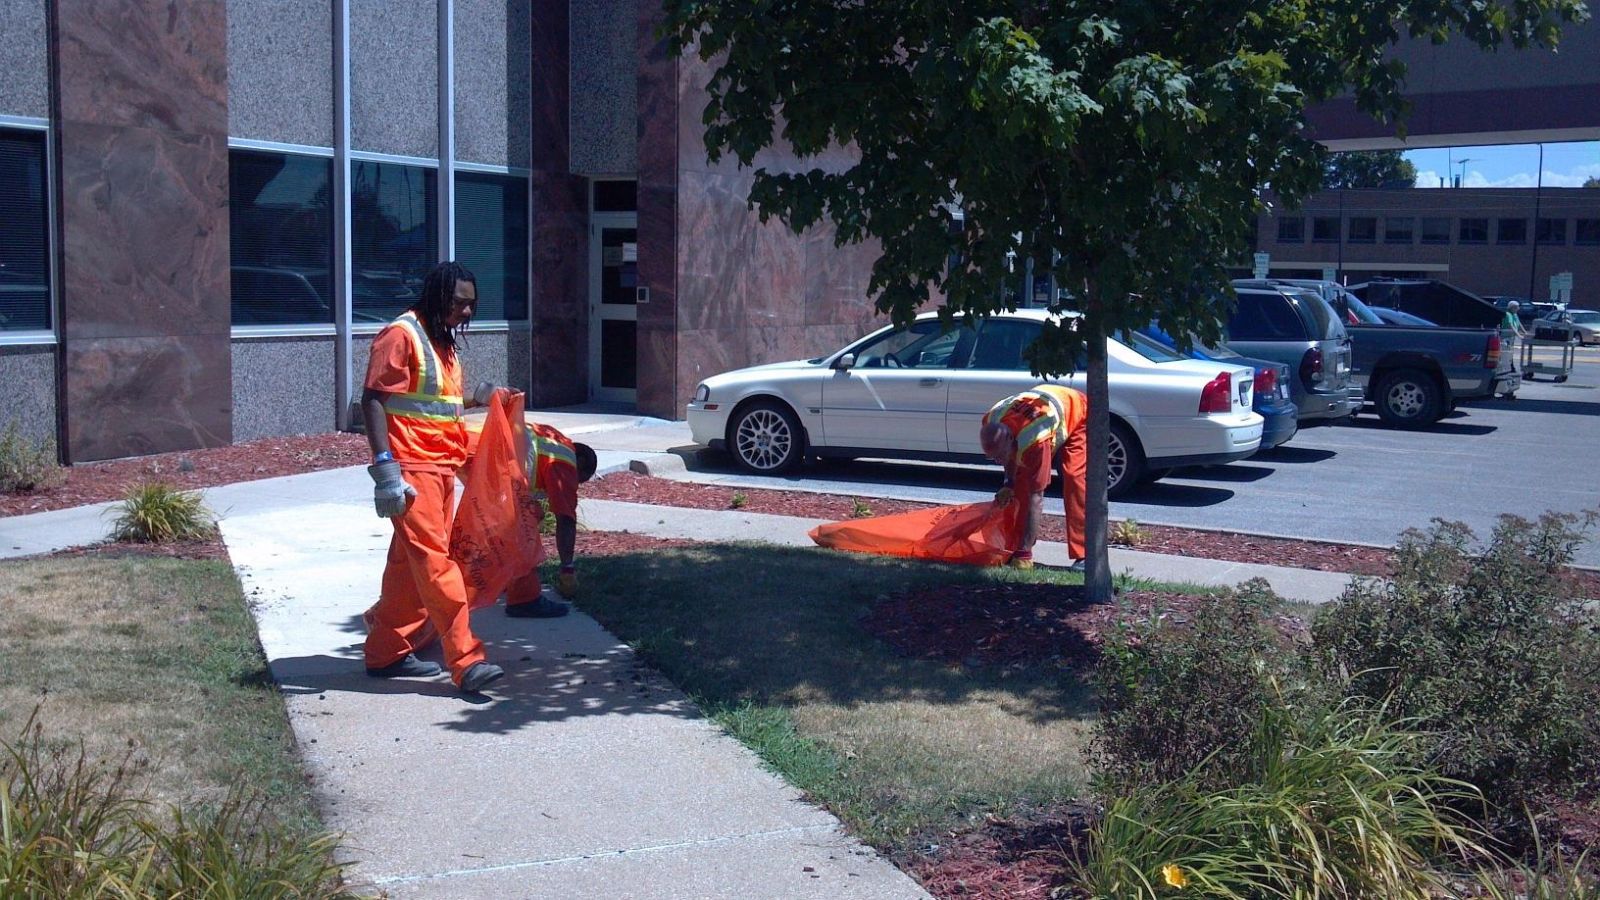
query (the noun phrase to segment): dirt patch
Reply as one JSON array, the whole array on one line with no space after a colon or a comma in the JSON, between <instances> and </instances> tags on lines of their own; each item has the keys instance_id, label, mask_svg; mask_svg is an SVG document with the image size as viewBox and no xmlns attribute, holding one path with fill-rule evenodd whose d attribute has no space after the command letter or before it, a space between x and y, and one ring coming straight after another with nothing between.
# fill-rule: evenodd
<instances>
[{"instance_id":1,"label":"dirt patch","mask_svg":"<svg viewBox=\"0 0 1600 900\"><path fill-rule=\"evenodd\" d=\"M328 434L268 438L222 447L75 465L64 469L64 483L44 491L0 495L0 517L53 510L122 499L130 488L142 482L163 481L183 489L196 489L368 463L369 454L364 436L333 432Z\"/></svg>"},{"instance_id":2,"label":"dirt patch","mask_svg":"<svg viewBox=\"0 0 1600 900\"><path fill-rule=\"evenodd\" d=\"M229 561L230 557L226 546L220 537L210 539L164 543L137 543L111 542L68 548L47 555L51 557L120 558L135 558L142 557Z\"/></svg>"},{"instance_id":3,"label":"dirt patch","mask_svg":"<svg viewBox=\"0 0 1600 900\"><path fill-rule=\"evenodd\" d=\"M1067 860L1081 844L1093 820L1093 811L1081 804L1068 804L1006 819L993 819L980 828L926 842L922 850L901 855L895 861L935 897L968 900L1047 900L1068 882Z\"/></svg>"}]
</instances>

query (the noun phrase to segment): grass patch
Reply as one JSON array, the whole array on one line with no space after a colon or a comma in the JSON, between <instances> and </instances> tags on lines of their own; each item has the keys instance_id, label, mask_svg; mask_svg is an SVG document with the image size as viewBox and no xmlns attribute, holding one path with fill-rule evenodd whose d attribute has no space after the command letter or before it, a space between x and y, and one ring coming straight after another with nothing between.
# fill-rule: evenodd
<instances>
[{"instance_id":1,"label":"grass patch","mask_svg":"<svg viewBox=\"0 0 1600 900\"><path fill-rule=\"evenodd\" d=\"M282 700L272 685L238 581L226 562L143 557L24 559L0 563L0 736L13 741L36 708L44 750L83 747L88 759L127 760L135 789L152 799L220 809L234 788L260 792L275 823L309 832L319 828L313 803L294 748Z\"/></svg>"},{"instance_id":2,"label":"grass patch","mask_svg":"<svg viewBox=\"0 0 1600 900\"><path fill-rule=\"evenodd\" d=\"M960 567L761 545L717 544L580 561L587 590L583 605L786 778L837 813L865 839L881 847L902 847L915 836L1082 795L1088 789L1085 756L1095 702L1081 677L1047 664L1026 668L953 667L899 656L864 630L859 621L879 597L939 585L1026 581L1079 584L1079 577L1059 572Z\"/></svg>"}]
</instances>

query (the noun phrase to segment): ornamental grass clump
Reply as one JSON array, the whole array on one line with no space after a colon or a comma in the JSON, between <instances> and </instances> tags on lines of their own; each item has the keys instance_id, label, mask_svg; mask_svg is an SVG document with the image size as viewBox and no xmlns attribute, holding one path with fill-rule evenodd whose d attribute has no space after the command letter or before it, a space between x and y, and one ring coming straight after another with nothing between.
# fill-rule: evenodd
<instances>
[{"instance_id":1,"label":"ornamental grass clump","mask_svg":"<svg viewBox=\"0 0 1600 900\"><path fill-rule=\"evenodd\" d=\"M198 493L183 491L163 482L151 482L138 485L131 489L116 511L112 534L113 539L121 542L158 543L205 539L215 534L215 524L211 513L205 506Z\"/></svg>"},{"instance_id":2,"label":"ornamental grass clump","mask_svg":"<svg viewBox=\"0 0 1600 900\"><path fill-rule=\"evenodd\" d=\"M12 419L0 435L0 493L24 493L48 489L61 483L65 476L62 468L58 465L55 440L48 437L39 441L30 440L21 434L16 420Z\"/></svg>"}]
</instances>

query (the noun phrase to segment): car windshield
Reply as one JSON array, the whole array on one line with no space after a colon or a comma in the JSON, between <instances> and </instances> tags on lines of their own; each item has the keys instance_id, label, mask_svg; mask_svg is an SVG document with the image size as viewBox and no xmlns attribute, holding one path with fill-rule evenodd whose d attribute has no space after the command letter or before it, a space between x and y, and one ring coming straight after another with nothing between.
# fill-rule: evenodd
<instances>
[{"instance_id":1,"label":"car windshield","mask_svg":"<svg viewBox=\"0 0 1600 900\"><path fill-rule=\"evenodd\" d=\"M1600 312L1584 311L1570 313L1570 317L1571 321L1578 324L1593 324L1600 323Z\"/></svg>"},{"instance_id":2,"label":"car windshield","mask_svg":"<svg viewBox=\"0 0 1600 900\"><path fill-rule=\"evenodd\" d=\"M1361 300L1347 291L1342 291L1341 295L1346 307L1355 318L1358 324L1367 324L1380 325L1384 324L1384 320Z\"/></svg>"}]
</instances>

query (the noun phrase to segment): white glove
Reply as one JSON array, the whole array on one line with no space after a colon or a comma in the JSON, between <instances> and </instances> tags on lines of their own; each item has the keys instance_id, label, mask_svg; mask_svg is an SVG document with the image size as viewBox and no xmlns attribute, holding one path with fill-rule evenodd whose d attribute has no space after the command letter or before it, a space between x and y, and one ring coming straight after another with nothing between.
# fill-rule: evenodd
<instances>
[{"instance_id":1,"label":"white glove","mask_svg":"<svg viewBox=\"0 0 1600 900\"><path fill-rule=\"evenodd\" d=\"M404 515L416 494L416 490L403 479L398 461L391 460L369 466L368 471L375 483L374 498L376 513L379 517L396 518Z\"/></svg>"},{"instance_id":2,"label":"white glove","mask_svg":"<svg viewBox=\"0 0 1600 900\"><path fill-rule=\"evenodd\" d=\"M489 405L496 391L501 389L491 381L485 381L478 384L473 393L471 398L475 406L485 406Z\"/></svg>"}]
</instances>

